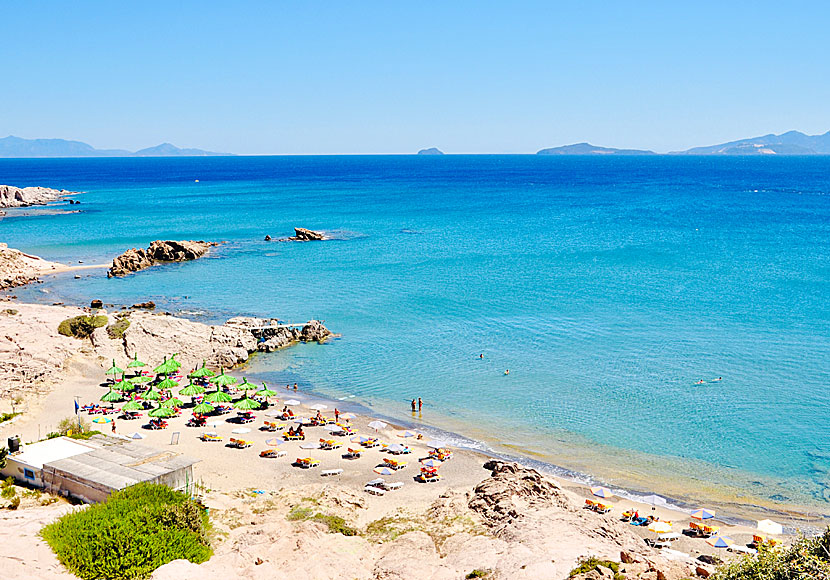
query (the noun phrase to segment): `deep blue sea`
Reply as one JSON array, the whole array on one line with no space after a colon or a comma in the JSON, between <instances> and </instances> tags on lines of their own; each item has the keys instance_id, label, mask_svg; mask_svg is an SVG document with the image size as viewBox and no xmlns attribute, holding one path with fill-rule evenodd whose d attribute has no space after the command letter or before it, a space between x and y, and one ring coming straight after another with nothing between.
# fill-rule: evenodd
<instances>
[{"instance_id":1,"label":"deep blue sea","mask_svg":"<svg viewBox=\"0 0 830 580\"><path fill-rule=\"evenodd\" d=\"M240 313L300 321L318 317L342 337L323 346L306 345L255 358L246 371L278 383L298 380L304 390L363 403L387 416L454 430L496 451L518 452L631 489L753 503L782 502L830 513L830 158L560 157L530 156L338 156L151 159L0 160L0 183L82 190L81 206L53 206L0 220L0 241L54 261L101 263L130 247L146 247L154 238L228 241L207 258L190 263L158 267L121 279L107 279L103 270L87 271L79 281L67 275L16 293L23 299L88 303L91 298L127 305L152 298L164 309L209 322ZM263 242L292 234L294 225L329 231L335 240L319 243ZM421 418L409 415L409 399L421 396L426 404Z\"/></svg>"}]
</instances>

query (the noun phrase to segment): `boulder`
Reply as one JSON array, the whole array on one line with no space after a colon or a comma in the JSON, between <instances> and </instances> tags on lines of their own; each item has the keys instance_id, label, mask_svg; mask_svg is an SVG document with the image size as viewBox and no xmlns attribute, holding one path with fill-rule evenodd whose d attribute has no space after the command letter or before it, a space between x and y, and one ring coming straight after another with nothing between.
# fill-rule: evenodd
<instances>
[{"instance_id":1,"label":"boulder","mask_svg":"<svg viewBox=\"0 0 830 580\"><path fill-rule=\"evenodd\" d=\"M266 235L264 239L264 241L271 241L272 239L270 235Z\"/></svg>"},{"instance_id":2,"label":"boulder","mask_svg":"<svg viewBox=\"0 0 830 580\"><path fill-rule=\"evenodd\" d=\"M91 301L90 306L91 308L95 309L99 309L103 308L103 302L99 299L95 299Z\"/></svg>"},{"instance_id":3,"label":"boulder","mask_svg":"<svg viewBox=\"0 0 830 580\"><path fill-rule=\"evenodd\" d=\"M25 207L35 205L43 205L57 200L63 196L78 193L62 190L58 190L41 187L33 187L19 188L7 185L0 185L0 208L4 208Z\"/></svg>"},{"instance_id":4,"label":"boulder","mask_svg":"<svg viewBox=\"0 0 830 580\"><path fill-rule=\"evenodd\" d=\"M136 309L143 309L152 310L156 308L156 304L152 301L148 301L146 302L138 303L131 306L131 308Z\"/></svg>"},{"instance_id":5,"label":"boulder","mask_svg":"<svg viewBox=\"0 0 830 580\"><path fill-rule=\"evenodd\" d=\"M177 262L195 260L206 254L210 247L219 245L215 242L193 241L165 241L157 240L152 242L147 250L132 248L114 259L112 267L108 270L108 277L118 277L150 267L159 262Z\"/></svg>"},{"instance_id":6,"label":"boulder","mask_svg":"<svg viewBox=\"0 0 830 580\"><path fill-rule=\"evenodd\" d=\"M321 232L311 230L303 228L295 228L295 236L287 238L287 240L292 241L321 241L327 239L325 235Z\"/></svg>"}]
</instances>

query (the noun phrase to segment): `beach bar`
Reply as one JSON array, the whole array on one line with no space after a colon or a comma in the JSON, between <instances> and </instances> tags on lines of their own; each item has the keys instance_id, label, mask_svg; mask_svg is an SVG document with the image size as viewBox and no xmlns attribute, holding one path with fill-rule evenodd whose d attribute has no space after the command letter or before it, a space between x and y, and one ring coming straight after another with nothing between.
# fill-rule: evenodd
<instances>
[{"instance_id":1,"label":"beach bar","mask_svg":"<svg viewBox=\"0 0 830 580\"><path fill-rule=\"evenodd\" d=\"M87 440L77 440L61 437L23 446L19 452L8 456L6 466L0 473L4 478L10 476L29 485L53 494L60 495L88 503L102 502L113 492L140 482L146 482L163 484L174 489L183 490L193 483L193 465L199 461L171 451L163 451L135 441L103 436L96 436Z\"/></svg>"}]
</instances>

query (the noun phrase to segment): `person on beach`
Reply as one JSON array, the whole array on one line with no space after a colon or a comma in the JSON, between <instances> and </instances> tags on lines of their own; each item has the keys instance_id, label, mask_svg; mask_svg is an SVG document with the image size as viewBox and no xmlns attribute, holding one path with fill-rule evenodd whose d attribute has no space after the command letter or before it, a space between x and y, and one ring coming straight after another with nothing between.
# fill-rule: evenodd
<instances>
[{"instance_id":1,"label":"person on beach","mask_svg":"<svg viewBox=\"0 0 830 580\"><path fill-rule=\"evenodd\" d=\"M336 408L334 409L335 421L336 423L339 422L339 416L340 414L338 409Z\"/></svg>"},{"instance_id":2,"label":"person on beach","mask_svg":"<svg viewBox=\"0 0 830 580\"><path fill-rule=\"evenodd\" d=\"M112 433L115 434L116 432L116 424L114 420L112 422Z\"/></svg>"},{"instance_id":3,"label":"person on beach","mask_svg":"<svg viewBox=\"0 0 830 580\"><path fill-rule=\"evenodd\" d=\"M418 401L418 412L420 413L422 409L423 403L421 398L419 396Z\"/></svg>"},{"instance_id":4,"label":"person on beach","mask_svg":"<svg viewBox=\"0 0 830 580\"><path fill-rule=\"evenodd\" d=\"M411 404L411 410L414 414L416 411L416 400L414 399L412 399Z\"/></svg>"},{"instance_id":5,"label":"person on beach","mask_svg":"<svg viewBox=\"0 0 830 580\"><path fill-rule=\"evenodd\" d=\"M295 381L293 388L294 391L298 390L298 385Z\"/></svg>"}]
</instances>

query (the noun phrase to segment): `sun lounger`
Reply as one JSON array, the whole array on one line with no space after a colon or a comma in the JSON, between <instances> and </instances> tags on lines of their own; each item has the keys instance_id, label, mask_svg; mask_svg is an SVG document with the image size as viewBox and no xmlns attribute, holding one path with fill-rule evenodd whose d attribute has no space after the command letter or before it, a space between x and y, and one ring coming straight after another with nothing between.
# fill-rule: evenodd
<instances>
[{"instance_id":1,"label":"sun lounger","mask_svg":"<svg viewBox=\"0 0 830 580\"><path fill-rule=\"evenodd\" d=\"M734 544L727 547L728 551L736 552L746 554L757 554L757 550L752 548L746 547L738 544Z\"/></svg>"},{"instance_id":2,"label":"sun lounger","mask_svg":"<svg viewBox=\"0 0 830 580\"><path fill-rule=\"evenodd\" d=\"M201 440L207 442L213 442L222 441L223 439L221 436L217 435L202 434L200 437Z\"/></svg>"},{"instance_id":3,"label":"sun lounger","mask_svg":"<svg viewBox=\"0 0 830 580\"><path fill-rule=\"evenodd\" d=\"M289 441L304 440L304 436L296 435L289 435L287 432L283 434L283 438L287 441Z\"/></svg>"},{"instance_id":4,"label":"sun lounger","mask_svg":"<svg viewBox=\"0 0 830 580\"><path fill-rule=\"evenodd\" d=\"M323 476L332 476L339 475L343 473L343 469L341 468L337 468L339 469L334 469L322 470L320 475Z\"/></svg>"},{"instance_id":5,"label":"sun lounger","mask_svg":"<svg viewBox=\"0 0 830 580\"><path fill-rule=\"evenodd\" d=\"M385 466L395 470L403 469L408 465L407 462L397 460L389 458L384 458L384 464Z\"/></svg>"},{"instance_id":6,"label":"sun lounger","mask_svg":"<svg viewBox=\"0 0 830 580\"><path fill-rule=\"evenodd\" d=\"M361 457L362 451L363 450L348 448L348 452L342 455L343 458L348 459L358 459Z\"/></svg>"},{"instance_id":7,"label":"sun lounger","mask_svg":"<svg viewBox=\"0 0 830 580\"><path fill-rule=\"evenodd\" d=\"M416 480L421 481L419 482L425 483L436 482L440 480L441 476L437 473L420 473L417 477L416 475Z\"/></svg>"},{"instance_id":8,"label":"sun lounger","mask_svg":"<svg viewBox=\"0 0 830 580\"><path fill-rule=\"evenodd\" d=\"M640 518L632 518L630 524L636 526L642 526L650 524L648 518L642 517L638 517Z\"/></svg>"},{"instance_id":9,"label":"sun lounger","mask_svg":"<svg viewBox=\"0 0 830 580\"><path fill-rule=\"evenodd\" d=\"M380 496L386 495L384 494L387 492L379 487L368 485L364 487L364 491L373 495Z\"/></svg>"},{"instance_id":10,"label":"sun lounger","mask_svg":"<svg viewBox=\"0 0 830 580\"><path fill-rule=\"evenodd\" d=\"M595 506L597 502L593 500L589 499L586 499L583 507L587 509L594 509Z\"/></svg>"},{"instance_id":11,"label":"sun lounger","mask_svg":"<svg viewBox=\"0 0 830 580\"><path fill-rule=\"evenodd\" d=\"M385 488L390 491L399 489L403 487L404 483L402 482L391 482L393 483L389 483L385 484Z\"/></svg>"},{"instance_id":12,"label":"sun lounger","mask_svg":"<svg viewBox=\"0 0 830 580\"><path fill-rule=\"evenodd\" d=\"M295 461L295 465L299 467L307 469L309 468L318 467L320 464L320 462L311 458L299 458Z\"/></svg>"},{"instance_id":13,"label":"sun lounger","mask_svg":"<svg viewBox=\"0 0 830 580\"><path fill-rule=\"evenodd\" d=\"M376 439L371 439L367 441L362 443L363 446L367 448L372 448L380 446L380 442Z\"/></svg>"},{"instance_id":14,"label":"sun lounger","mask_svg":"<svg viewBox=\"0 0 830 580\"><path fill-rule=\"evenodd\" d=\"M610 512L613 507L612 505L608 504L597 503L594 509L597 513L604 514Z\"/></svg>"},{"instance_id":15,"label":"sun lounger","mask_svg":"<svg viewBox=\"0 0 830 580\"><path fill-rule=\"evenodd\" d=\"M278 458L286 456L287 452L283 450L269 449L261 452L259 457L268 458Z\"/></svg>"},{"instance_id":16,"label":"sun lounger","mask_svg":"<svg viewBox=\"0 0 830 580\"><path fill-rule=\"evenodd\" d=\"M719 526L713 526L703 525L702 535L705 537L710 537L719 533Z\"/></svg>"}]
</instances>

